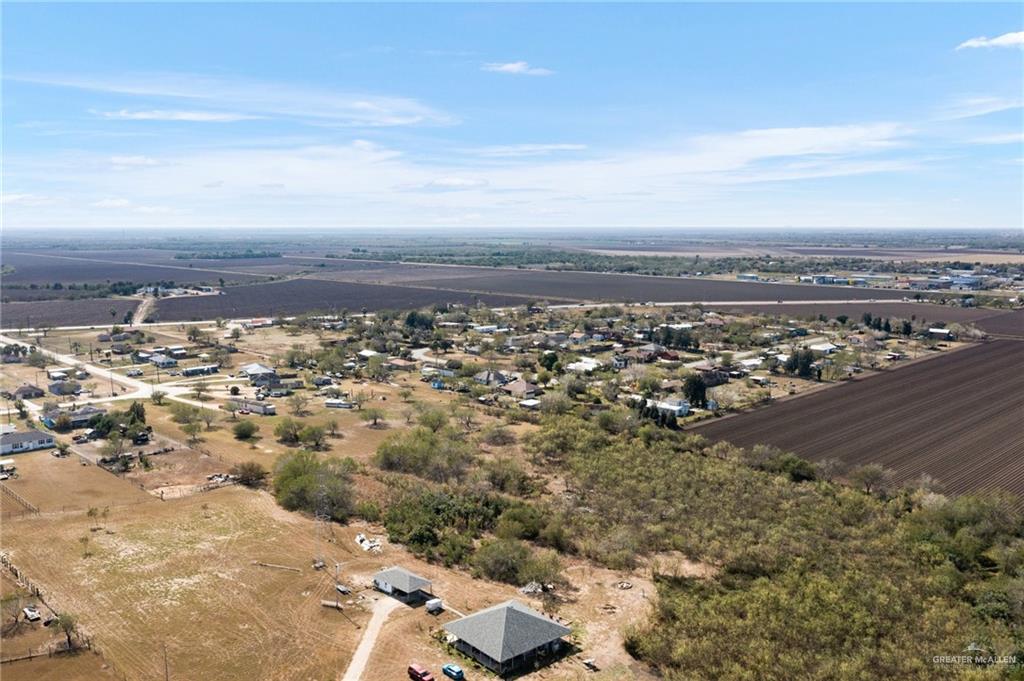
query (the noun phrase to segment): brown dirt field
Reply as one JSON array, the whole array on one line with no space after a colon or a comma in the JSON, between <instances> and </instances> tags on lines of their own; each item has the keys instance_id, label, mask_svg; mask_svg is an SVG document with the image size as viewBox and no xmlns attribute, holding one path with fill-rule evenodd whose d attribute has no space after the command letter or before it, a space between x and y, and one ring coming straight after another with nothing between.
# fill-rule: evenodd
<instances>
[{"instance_id":1,"label":"brown dirt field","mask_svg":"<svg viewBox=\"0 0 1024 681\"><path fill-rule=\"evenodd\" d=\"M832 389L700 425L694 431L710 438L726 440L743 447L765 442L811 459L838 458L851 465L878 463L895 470L895 483L904 483L926 473L938 479L948 493L957 494L981 489L1002 488L1024 496L1024 431L1020 427L1020 415L1024 406L1024 373L1017 369L1024 365L1024 341L999 340L909 364L904 368L845 383Z\"/></svg>"},{"instance_id":2,"label":"brown dirt field","mask_svg":"<svg viewBox=\"0 0 1024 681\"><path fill-rule=\"evenodd\" d=\"M19 477L5 482L9 487L39 508L42 513L78 510L85 510L92 507L136 505L142 503L160 503L156 499L132 484L94 465L82 466L78 457L73 455L63 458L52 457L50 449L15 456Z\"/></svg>"}]
</instances>

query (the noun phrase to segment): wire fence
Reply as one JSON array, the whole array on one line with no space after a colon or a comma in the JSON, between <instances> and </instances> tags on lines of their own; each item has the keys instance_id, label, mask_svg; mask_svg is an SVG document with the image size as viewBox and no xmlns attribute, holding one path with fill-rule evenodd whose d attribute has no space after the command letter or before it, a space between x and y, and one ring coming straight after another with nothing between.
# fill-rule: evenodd
<instances>
[{"instance_id":1,"label":"wire fence","mask_svg":"<svg viewBox=\"0 0 1024 681\"><path fill-rule=\"evenodd\" d=\"M4 483L0 482L0 492L8 496L24 507L29 512L35 514L39 514L39 508L27 500Z\"/></svg>"}]
</instances>

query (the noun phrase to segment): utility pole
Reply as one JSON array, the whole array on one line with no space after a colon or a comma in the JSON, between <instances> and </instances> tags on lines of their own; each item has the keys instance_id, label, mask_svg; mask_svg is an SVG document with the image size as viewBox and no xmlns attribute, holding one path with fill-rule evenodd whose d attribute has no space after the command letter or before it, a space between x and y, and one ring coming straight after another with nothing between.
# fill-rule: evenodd
<instances>
[{"instance_id":1,"label":"utility pole","mask_svg":"<svg viewBox=\"0 0 1024 681\"><path fill-rule=\"evenodd\" d=\"M163 650L164 672L165 681L170 681L169 671L169 667L166 648L166 644L165 641L162 645Z\"/></svg>"}]
</instances>

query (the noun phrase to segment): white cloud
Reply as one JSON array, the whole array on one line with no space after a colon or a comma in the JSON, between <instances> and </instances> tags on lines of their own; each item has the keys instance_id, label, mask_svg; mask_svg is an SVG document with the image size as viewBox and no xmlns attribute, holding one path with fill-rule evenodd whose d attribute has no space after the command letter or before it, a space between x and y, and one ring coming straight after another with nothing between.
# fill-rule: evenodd
<instances>
[{"instance_id":1,"label":"white cloud","mask_svg":"<svg viewBox=\"0 0 1024 681\"><path fill-rule=\"evenodd\" d=\"M553 75L554 71L546 68L530 66L528 62L524 61L515 61L517 62L499 63L486 63L480 68L485 71L509 74L537 76L546 76Z\"/></svg>"},{"instance_id":2,"label":"white cloud","mask_svg":"<svg viewBox=\"0 0 1024 681\"><path fill-rule=\"evenodd\" d=\"M131 111L122 109L117 111L97 112L101 116L108 119L143 121L170 121L193 122L234 122L246 120L253 120L260 117L256 116L234 113L202 111L172 110L145 110Z\"/></svg>"},{"instance_id":3,"label":"white cloud","mask_svg":"<svg viewBox=\"0 0 1024 681\"><path fill-rule=\"evenodd\" d=\"M4 193L0 198L0 204L5 205L40 206L46 205L53 202L52 197L29 193Z\"/></svg>"},{"instance_id":4,"label":"white cloud","mask_svg":"<svg viewBox=\"0 0 1024 681\"><path fill-rule=\"evenodd\" d=\"M132 155L130 156L113 156L109 159L111 164L118 167L150 167L160 165L160 161L143 155Z\"/></svg>"},{"instance_id":5,"label":"white cloud","mask_svg":"<svg viewBox=\"0 0 1024 681\"><path fill-rule=\"evenodd\" d=\"M969 39L965 41L956 47L957 50L976 48L988 48L1009 47L1024 48L1024 31L1019 32L1011 32L992 38L982 36Z\"/></svg>"},{"instance_id":6,"label":"white cloud","mask_svg":"<svg viewBox=\"0 0 1024 681\"><path fill-rule=\"evenodd\" d=\"M80 89L134 97L200 104L228 112L184 110L174 108L137 111L128 110L109 112L112 118L222 122L252 118L286 118L316 125L378 127L420 125L448 125L458 122L454 117L411 98L354 93L265 81L237 78L223 78L181 73L147 73L113 76L41 75L7 75L7 79L45 85Z\"/></svg>"},{"instance_id":7,"label":"white cloud","mask_svg":"<svg viewBox=\"0 0 1024 681\"><path fill-rule=\"evenodd\" d=\"M967 97L951 103L940 109L938 116L940 120L952 120L978 117L1009 110L1020 109L1024 104L1024 100L1018 97L1012 98L989 96L980 96L978 97Z\"/></svg>"},{"instance_id":8,"label":"white cloud","mask_svg":"<svg viewBox=\"0 0 1024 681\"><path fill-rule=\"evenodd\" d=\"M131 206L132 202L127 199L121 198L113 198L111 199L103 199L92 203L92 207L107 209L116 209L127 208Z\"/></svg>"},{"instance_id":9,"label":"white cloud","mask_svg":"<svg viewBox=\"0 0 1024 681\"><path fill-rule=\"evenodd\" d=\"M460 191L485 188L489 185L489 181L479 178L473 178L452 176L437 178L432 180L415 188L429 191Z\"/></svg>"},{"instance_id":10,"label":"white cloud","mask_svg":"<svg viewBox=\"0 0 1024 681\"><path fill-rule=\"evenodd\" d=\"M542 156L549 155L554 152L567 151L580 151L588 148L582 144L556 143L554 144L531 144L499 145L483 147L471 150L470 152L483 157L506 158Z\"/></svg>"},{"instance_id":11,"label":"white cloud","mask_svg":"<svg viewBox=\"0 0 1024 681\"><path fill-rule=\"evenodd\" d=\"M993 145L1012 144L1020 144L1024 143L1024 132L1013 132L1009 133L989 135L974 138L968 141L973 144Z\"/></svg>"}]
</instances>

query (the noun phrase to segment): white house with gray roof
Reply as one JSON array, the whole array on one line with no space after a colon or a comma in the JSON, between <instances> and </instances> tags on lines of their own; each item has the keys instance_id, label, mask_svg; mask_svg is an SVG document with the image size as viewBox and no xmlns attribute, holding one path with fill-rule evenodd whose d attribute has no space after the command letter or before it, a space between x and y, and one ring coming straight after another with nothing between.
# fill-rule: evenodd
<instances>
[{"instance_id":1,"label":"white house with gray roof","mask_svg":"<svg viewBox=\"0 0 1024 681\"><path fill-rule=\"evenodd\" d=\"M563 644L562 638L570 634L569 628L515 600L509 600L445 625L443 629L456 638L454 645L460 652L476 661L496 674L503 675L536 663L543 663L557 653Z\"/></svg>"},{"instance_id":2,"label":"white house with gray roof","mask_svg":"<svg viewBox=\"0 0 1024 681\"><path fill-rule=\"evenodd\" d=\"M404 602L416 601L425 598L430 592L432 586L429 580L403 568L396 566L377 572L373 578L374 587L378 590Z\"/></svg>"}]
</instances>

